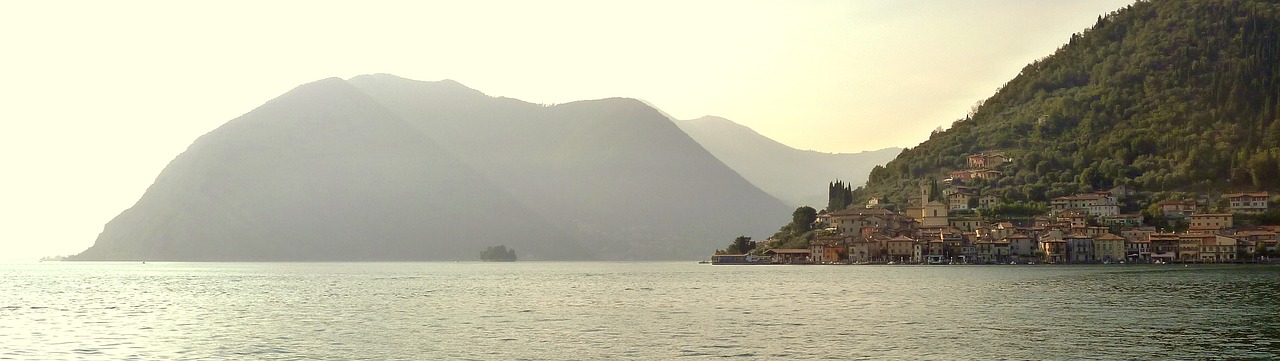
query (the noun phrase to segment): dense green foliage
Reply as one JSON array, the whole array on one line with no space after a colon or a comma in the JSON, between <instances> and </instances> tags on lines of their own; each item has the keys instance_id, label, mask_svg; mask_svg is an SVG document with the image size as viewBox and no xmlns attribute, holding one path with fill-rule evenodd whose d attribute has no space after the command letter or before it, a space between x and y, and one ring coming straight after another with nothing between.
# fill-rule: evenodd
<instances>
[{"instance_id":1,"label":"dense green foliage","mask_svg":"<svg viewBox=\"0 0 1280 361\"><path fill-rule=\"evenodd\" d=\"M838 180L832 183L829 183L829 190L828 203L826 211L831 212L844 209L853 203L854 194L851 185Z\"/></svg>"},{"instance_id":2,"label":"dense green foliage","mask_svg":"<svg viewBox=\"0 0 1280 361\"><path fill-rule=\"evenodd\" d=\"M812 229L813 223L817 219L818 213L816 209L808 206L800 206L792 213L792 221L790 225L795 232L806 232Z\"/></svg>"},{"instance_id":3,"label":"dense green foliage","mask_svg":"<svg viewBox=\"0 0 1280 361\"><path fill-rule=\"evenodd\" d=\"M716 251L716 254L744 254L756 249L757 243L751 240L751 237L745 236L739 236L725 249Z\"/></svg>"},{"instance_id":4,"label":"dense green foliage","mask_svg":"<svg viewBox=\"0 0 1280 361\"><path fill-rule=\"evenodd\" d=\"M514 249L509 249L504 245L500 245L496 246L492 246L481 252L481 261L489 261L512 262L517 260L517 258Z\"/></svg>"},{"instance_id":5,"label":"dense green foliage","mask_svg":"<svg viewBox=\"0 0 1280 361\"><path fill-rule=\"evenodd\" d=\"M815 227L814 223L817 219L819 213L813 207L803 206L797 208L793 213L791 222L779 228L779 230L770 237L770 242L766 243L765 249L798 248L808 248L813 240L821 233L826 232L820 227Z\"/></svg>"},{"instance_id":6,"label":"dense green foliage","mask_svg":"<svg viewBox=\"0 0 1280 361\"><path fill-rule=\"evenodd\" d=\"M1138 3L1099 18L1093 27L1073 36L1052 55L1034 62L965 117L884 166L873 169L866 187L855 192L857 196L879 195L900 203L919 190L921 179L940 179L966 166L966 155L999 150L1014 160L999 169L1004 177L994 181L974 180L969 185L1012 202L1043 202L1057 196L1127 184L1148 191L1222 192L1236 190L1280 190L1280 56L1280 3L1275 1L1175 0Z\"/></svg>"}]
</instances>

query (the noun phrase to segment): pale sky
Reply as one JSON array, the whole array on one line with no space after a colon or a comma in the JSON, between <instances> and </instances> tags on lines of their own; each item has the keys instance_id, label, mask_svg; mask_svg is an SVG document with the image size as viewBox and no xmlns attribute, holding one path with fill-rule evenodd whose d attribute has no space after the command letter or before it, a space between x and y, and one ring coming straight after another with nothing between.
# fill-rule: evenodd
<instances>
[{"instance_id":1,"label":"pale sky","mask_svg":"<svg viewBox=\"0 0 1280 361\"><path fill-rule=\"evenodd\" d=\"M166 1L0 1L0 167L0 260L33 260L42 256L76 254L91 245L105 223L135 202L165 166L199 136L301 84L329 77L348 78L367 73L389 73L416 80L452 79L490 95L548 104L609 97L643 98L680 120L712 115L728 118L793 147L830 152L849 152L918 145L937 126L945 127L1018 73L1029 62L1048 55L1102 15L1130 4L1132 0L1024 1L742 1L420 1L410 2L248 1L188 2Z\"/></svg>"}]
</instances>

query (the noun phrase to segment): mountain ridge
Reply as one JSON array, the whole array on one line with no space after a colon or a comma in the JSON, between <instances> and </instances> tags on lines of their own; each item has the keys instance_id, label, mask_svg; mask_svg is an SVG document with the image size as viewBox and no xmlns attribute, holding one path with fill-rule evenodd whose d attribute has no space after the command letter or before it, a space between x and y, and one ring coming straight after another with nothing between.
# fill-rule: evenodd
<instances>
[{"instance_id":1,"label":"mountain ridge","mask_svg":"<svg viewBox=\"0 0 1280 361\"><path fill-rule=\"evenodd\" d=\"M409 131L409 125L341 79L332 78L304 84L199 138L160 174L138 203L109 222L93 246L72 259L107 260L175 260L198 261L237 260L415 260L441 254L455 259L472 252L447 242L424 242L420 237L431 229L454 228L459 235L487 231L488 224L448 216L428 219L413 216L432 212L423 206L437 199L515 218L528 233L501 232L533 253L572 252L577 247L538 247L519 241L520 237L551 243L571 239L532 217L515 217L524 212L510 207L501 194L438 146ZM453 197L448 189L498 193L491 202ZM387 162L392 157L413 161ZM429 184L437 188L405 186Z\"/></svg>"},{"instance_id":2,"label":"mountain ridge","mask_svg":"<svg viewBox=\"0 0 1280 361\"><path fill-rule=\"evenodd\" d=\"M673 120L677 125L721 160L757 186L794 206L812 206L820 208L827 203L827 183L838 179L858 183L865 182L867 173L875 166L884 164L900 152L902 148L891 148L855 153L828 153L794 148L760 134L752 129L725 118L713 116L705 116L689 120Z\"/></svg>"},{"instance_id":3,"label":"mountain ridge","mask_svg":"<svg viewBox=\"0 0 1280 361\"><path fill-rule=\"evenodd\" d=\"M786 206L740 177L654 110L632 99L614 98L544 106L507 98L493 98L453 81L423 82L382 74L343 79L329 78L302 85L198 138L162 172L135 205L108 222L95 244L72 260L425 260L472 259L487 247L502 243L519 251L522 259L693 259L709 253L724 240L740 234L768 234L770 220L786 216Z\"/></svg>"}]
</instances>

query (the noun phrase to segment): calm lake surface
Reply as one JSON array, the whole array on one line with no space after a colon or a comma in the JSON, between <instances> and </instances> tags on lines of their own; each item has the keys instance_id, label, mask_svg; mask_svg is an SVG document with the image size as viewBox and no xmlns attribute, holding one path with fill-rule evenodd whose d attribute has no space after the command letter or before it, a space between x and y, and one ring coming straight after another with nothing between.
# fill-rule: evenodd
<instances>
[{"instance_id":1,"label":"calm lake surface","mask_svg":"<svg viewBox=\"0 0 1280 361\"><path fill-rule=\"evenodd\" d=\"M714 266L683 263L91 263L49 262L0 265L0 359L395 359L558 360L722 358L765 359L1280 359L1280 267L1255 265L1129 266Z\"/></svg>"}]
</instances>

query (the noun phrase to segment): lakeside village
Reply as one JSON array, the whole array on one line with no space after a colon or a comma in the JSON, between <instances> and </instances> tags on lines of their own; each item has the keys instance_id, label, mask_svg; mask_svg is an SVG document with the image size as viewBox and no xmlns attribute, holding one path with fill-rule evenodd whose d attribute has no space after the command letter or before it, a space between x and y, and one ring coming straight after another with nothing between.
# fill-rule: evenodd
<instances>
[{"instance_id":1,"label":"lakeside village","mask_svg":"<svg viewBox=\"0 0 1280 361\"><path fill-rule=\"evenodd\" d=\"M1236 193L1171 200L1138 206L1157 212L1163 227L1147 226L1142 213L1120 213L1122 201L1136 193L1131 187L1121 186L1106 190L1051 198L1047 215L987 223L982 217L966 216L1002 203L998 197L977 195L963 184L967 179L1000 177L1000 172L988 166L1011 161L1001 154L978 154L969 156L970 169L954 172L942 182L949 185L939 197L931 197L929 185L923 185L918 196L912 196L904 213L885 208L883 200L875 198L843 210L818 214L809 227L817 232L806 248L778 248L776 236L758 245L741 236L728 251L712 256L711 264L997 264L1240 263L1276 261L1280 225L1257 224L1270 209L1269 192ZM1237 218L1250 220L1245 224L1236 225Z\"/></svg>"}]
</instances>

